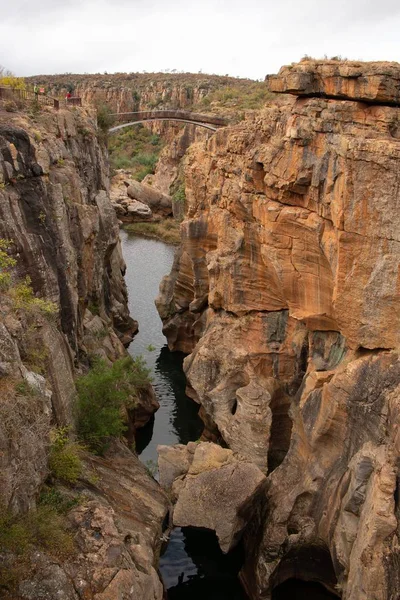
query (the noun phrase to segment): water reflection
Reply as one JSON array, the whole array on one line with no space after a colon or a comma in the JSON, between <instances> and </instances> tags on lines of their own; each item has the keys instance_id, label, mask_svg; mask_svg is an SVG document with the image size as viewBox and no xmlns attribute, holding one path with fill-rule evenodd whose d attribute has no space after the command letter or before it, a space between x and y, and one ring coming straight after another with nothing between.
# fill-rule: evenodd
<instances>
[{"instance_id":1,"label":"water reflection","mask_svg":"<svg viewBox=\"0 0 400 600\"><path fill-rule=\"evenodd\" d=\"M168 588L168 600L182 600L190 597L193 600L215 599L244 600L246 596L239 586L236 578L244 559L242 549L240 545L227 555L223 554L219 547L215 533L210 531L191 528L183 528L177 530L165 554L161 559L160 564L164 580ZM191 559L190 569L182 569L185 565L182 552L178 542L183 543L184 550Z\"/></svg>"},{"instance_id":2,"label":"water reflection","mask_svg":"<svg viewBox=\"0 0 400 600\"><path fill-rule=\"evenodd\" d=\"M198 415L199 406L185 394L186 380L182 367L183 360L185 356L182 352L171 353L165 345L161 350L156 362L156 370L162 377L164 381L168 380L175 402L172 411L172 425L174 432L178 437L180 443L184 444L199 438L203 429L203 424Z\"/></svg>"}]
</instances>

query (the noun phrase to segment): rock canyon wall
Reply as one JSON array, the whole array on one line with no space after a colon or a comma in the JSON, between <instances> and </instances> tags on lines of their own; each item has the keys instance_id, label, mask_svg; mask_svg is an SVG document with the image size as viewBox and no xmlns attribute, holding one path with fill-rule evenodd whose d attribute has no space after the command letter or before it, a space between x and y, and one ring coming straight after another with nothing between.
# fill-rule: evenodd
<instances>
[{"instance_id":1,"label":"rock canyon wall","mask_svg":"<svg viewBox=\"0 0 400 600\"><path fill-rule=\"evenodd\" d=\"M398 597L399 569L398 483L400 443L397 420L400 404L399 318L400 314L399 290L400 230L399 222L400 124L399 91L400 66L396 64L305 61L285 68L267 81L271 91L288 93L237 125L220 130L208 140L190 147L186 159L186 217L181 226L182 246L170 275L163 280L157 302L170 348L190 353L185 362L189 394L200 403L205 422L233 451L252 461L267 475L265 493L257 513L244 535L247 556L241 577L252 599L267 600L275 587L290 577L317 581L345 600L393 600Z\"/></svg>"},{"instance_id":2,"label":"rock canyon wall","mask_svg":"<svg viewBox=\"0 0 400 600\"><path fill-rule=\"evenodd\" d=\"M95 115L84 110L55 112L47 108L8 113L0 106L0 240L16 264L12 274L14 287L29 276L33 293L31 298L28 285L17 295L0 291L0 519L4 530L4 513L19 515L35 509L43 483L49 475L49 429L56 427L74 428L75 376L89 365L89 358L96 354L109 364L126 353L124 346L130 341L138 325L129 316L124 278L125 265L121 253L117 219L108 194L108 168L106 152L99 142ZM121 443L114 443L103 458L85 454L83 471L76 488L81 500L68 516L75 546L74 553L66 559L49 555L42 549L21 560L23 571L17 586L9 596L2 577L8 570L9 555L1 551L0 570L2 597L27 600L61 597L70 600L85 598L110 600L132 595L148 600L162 600L163 589L156 570L162 523L168 504L166 497L135 456ZM46 299L48 311L35 310L37 297ZM149 416L137 411L141 425Z\"/></svg>"}]
</instances>

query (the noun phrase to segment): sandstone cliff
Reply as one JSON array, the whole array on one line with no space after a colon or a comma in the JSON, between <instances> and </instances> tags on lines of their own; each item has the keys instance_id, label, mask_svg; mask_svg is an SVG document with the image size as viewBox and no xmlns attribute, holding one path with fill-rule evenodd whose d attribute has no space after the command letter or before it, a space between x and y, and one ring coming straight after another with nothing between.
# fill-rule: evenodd
<instances>
[{"instance_id":1,"label":"sandstone cliff","mask_svg":"<svg viewBox=\"0 0 400 600\"><path fill-rule=\"evenodd\" d=\"M127 309L127 293L123 276L125 267L120 248L118 223L108 195L108 166L104 148L99 142L94 115L84 110L55 112L51 109L6 113L0 105L0 240L7 240L10 256L17 262L13 274L15 285L29 275L34 296L28 300L0 291L0 518L3 525L5 511L18 515L35 508L43 483L48 476L49 429L58 426L74 427L73 408L75 393L74 379L87 365L91 356L98 355L109 363L126 354L124 347L138 328ZM24 599L53 598L61 592L65 598L119 598L132 590L141 598L162 600L163 590L155 568L160 543L161 525L167 509L167 499L136 457L121 444L117 444L105 458L85 456L89 466L79 482L79 492L84 500L69 516L76 546L73 558L50 557L44 552L35 552L24 566L19 587L11 597ZM43 298L52 308L48 316L44 310L36 310L35 297ZM0 573L9 558L1 549ZM146 419L142 409L136 415L141 425Z\"/></svg>"},{"instance_id":2,"label":"sandstone cliff","mask_svg":"<svg viewBox=\"0 0 400 600\"><path fill-rule=\"evenodd\" d=\"M279 75L267 79L272 90L292 94L237 125L220 130L207 141L190 147L185 166L187 213L182 226L182 247L171 274L162 283L158 306L170 348L190 353L184 362L190 393L202 406L207 423L215 425L230 448L255 462L268 475L266 496L246 538L248 557L241 576L253 599L269 598L274 587L291 577L318 581L346 600L387 600L397 598L399 577L398 472L399 441L396 424L399 407L400 228L399 223L400 111L398 101L399 64L308 62L283 68Z\"/></svg>"}]
</instances>

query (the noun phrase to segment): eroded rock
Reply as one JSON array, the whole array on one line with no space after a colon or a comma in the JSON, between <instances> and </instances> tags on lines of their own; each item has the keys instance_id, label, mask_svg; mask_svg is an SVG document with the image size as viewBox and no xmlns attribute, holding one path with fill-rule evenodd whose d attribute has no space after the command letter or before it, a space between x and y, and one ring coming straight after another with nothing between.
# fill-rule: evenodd
<instances>
[{"instance_id":1,"label":"eroded rock","mask_svg":"<svg viewBox=\"0 0 400 600\"><path fill-rule=\"evenodd\" d=\"M269 476L265 502L246 529L244 539L247 554L242 579L251 598L270 597L274 587L292 576L319 581L333 592L340 589L343 600L388 600L397 595L399 543L398 468L399 338L400 309L398 275L400 259L398 171L400 166L398 88L399 65L307 61L282 70L278 76L269 78L270 89L289 92L298 97L281 97L236 126L221 129L205 143L190 147L186 161L186 217L181 227L182 246L170 276L163 281L157 303L170 348L191 351L184 364L190 393L202 406L201 412L231 448L257 464ZM178 479L173 489L179 497L186 484Z\"/></svg>"},{"instance_id":2,"label":"eroded rock","mask_svg":"<svg viewBox=\"0 0 400 600\"><path fill-rule=\"evenodd\" d=\"M391 62L364 62L343 60L339 59L335 60L322 60L306 59L296 64L282 67L277 75L269 75L266 79L269 89L274 92L293 94L299 96L323 96L334 98L400 106L400 64Z\"/></svg>"},{"instance_id":3,"label":"eroded rock","mask_svg":"<svg viewBox=\"0 0 400 600\"><path fill-rule=\"evenodd\" d=\"M256 508L266 479L262 472L252 463L235 456L231 450L222 448L214 443L203 442L195 445L190 443L187 448L180 446L158 446L159 458L160 480L169 486L173 480L172 491L177 497L173 515L173 525L183 527L188 526L205 528L215 530L222 552L228 552L237 544L246 525Z\"/></svg>"}]
</instances>

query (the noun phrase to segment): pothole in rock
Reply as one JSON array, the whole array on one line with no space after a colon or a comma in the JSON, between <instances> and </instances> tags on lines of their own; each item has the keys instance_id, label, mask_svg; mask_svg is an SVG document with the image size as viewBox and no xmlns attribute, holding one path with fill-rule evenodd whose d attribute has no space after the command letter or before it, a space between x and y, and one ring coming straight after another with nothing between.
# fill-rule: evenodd
<instances>
[{"instance_id":1,"label":"pothole in rock","mask_svg":"<svg viewBox=\"0 0 400 600\"><path fill-rule=\"evenodd\" d=\"M323 545L306 545L292 548L283 558L274 574L271 582L273 587L272 600L331 600L340 598L340 594L336 592L337 580L328 548Z\"/></svg>"},{"instance_id":2,"label":"pothole in rock","mask_svg":"<svg viewBox=\"0 0 400 600\"><path fill-rule=\"evenodd\" d=\"M275 588L272 594L272 600L336 600L340 597L330 592L321 584L313 582L308 582L297 579L289 579Z\"/></svg>"}]
</instances>

